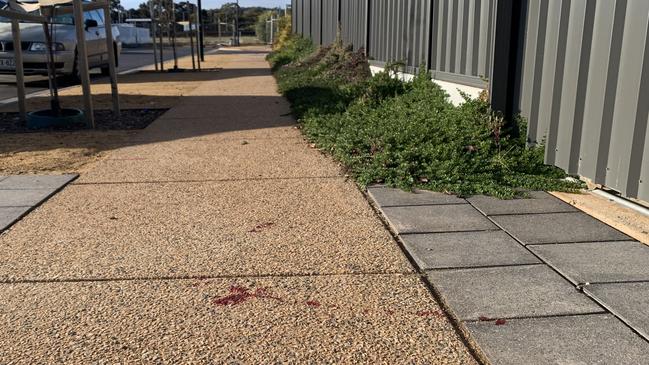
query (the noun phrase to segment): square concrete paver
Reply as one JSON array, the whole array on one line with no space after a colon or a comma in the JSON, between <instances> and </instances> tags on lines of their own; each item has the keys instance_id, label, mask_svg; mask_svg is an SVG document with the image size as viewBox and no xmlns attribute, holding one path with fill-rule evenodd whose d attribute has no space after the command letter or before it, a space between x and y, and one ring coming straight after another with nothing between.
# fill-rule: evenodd
<instances>
[{"instance_id":1,"label":"square concrete paver","mask_svg":"<svg viewBox=\"0 0 649 365\"><path fill-rule=\"evenodd\" d=\"M568 282L545 265L523 266L432 271L427 274L432 283L446 300L452 309L461 320L476 320L481 317L498 318L526 317L590 313L603 311L594 302L578 291Z\"/></svg>"},{"instance_id":2,"label":"square concrete paver","mask_svg":"<svg viewBox=\"0 0 649 365\"><path fill-rule=\"evenodd\" d=\"M75 179L79 175L73 174L67 174L63 175L18 175L10 176L5 179L0 181L0 189L57 189Z\"/></svg>"},{"instance_id":3,"label":"square concrete paver","mask_svg":"<svg viewBox=\"0 0 649 365\"><path fill-rule=\"evenodd\" d=\"M473 322L466 325L477 340L479 346L486 354L493 364L506 365L535 365L558 364L572 365L599 364L633 365L646 364L649 354L649 343L635 334L614 316L606 314L508 320L504 325L496 325L492 322Z\"/></svg>"},{"instance_id":4,"label":"square concrete paver","mask_svg":"<svg viewBox=\"0 0 649 365\"><path fill-rule=\"evenodd\" d=\"M636 282L634 283L625 283L595 284L587 286L584 290L600 301L611 311L622 318L635 329L649 339L649 282Z\"/></svg>"},{"instance_id":5,"label":"square concrete paver","mask_svg":"<svg viewBox=\"0 0 649 365\"><path fill-rule=\"evenodd\" d=\"M498 228L474 208L467 204L461 205L444 205L424 206L394 207L382 208L382 210L397 233L401 234L408 233L422 233L441 232L464 231L471 231L495 229Z\"/></svg>"},{"instance_id":6,"label":"square concrete paver","mask_svg":"<svg viewBox=\"0 0 649 365\"><path fill-rule=\"evenodd\" d=\"M2 231L12 224L17 220L23 216L31 207L0 207L0 232Z\"/></svg>"},{"instance_id":7,"label":"square concrete paver","mask_svg":"<svg viewBox=\"0 0 649 365\"><path fill-rule=\"evenodd\" d=\"M405 246L421 268L426 269L453 268L525 264L539 263L538 259L503 231L483 231L479 232L466 232L402 235Z\"/></svg>"},{"instance_id":8,"label":"square concrete paver","mask_svg":"<svg viewBox=\"0 0 649 365\"><path fill-rule=\"evenodd\" d=\"M37 190L0 190L0 207L8 207L31 206L38 204L49 196L54 192L54 189L39 189Z\"/></svg>"},{"instance_id":9,"label":"square concrete paver","mask_svg":"<svg viewBox=\"0 0 649 365\"><path fill-rule=\"evenodd\" d=\"M505 200L492 197L484 196L473 196L467 200L486 215L520 214L543 213L568 212L575 212L577 209L543 191L534 191L528 193L530 198Z\"/></svg>"},{"instance_id":10,"label":"square concrete paver","mask_svg":"<svg viewBox=\"0 0 649 365\"><path fill-rule=\"evenodd\" d=\"M412 192L408 192L400 189L384 187L368 187L368 193L377 204L382 207L400 206L423 205L460 204L467 204L466 200L459 198L455 196L441 193L421 190L415 190Z\"/></svg>"},{"instance_id":11,"label":"square concrete paver","mask_svg":"<svg viewBox=\"0 0 649 365\"><path fill-rule=\"evenodd\" d=\"M530 246L531 250L543 258L568 278L575 283L649 280L649 246L633 241L619 241L615 242L600 242Z\"/></svg>"},{"instance_id":12,"label":"square concrete paver","mask_svg":"<svg viewBox=\"0 0 649 365\"><path fill-rule=\"evenodd\" d=\"M608 241L630 240L630 237L590 216L583 213L553 213L547 214L512 215L494 216L492 219L524 244L564 243L569 242Z\"/></svg>"}]
</instances>

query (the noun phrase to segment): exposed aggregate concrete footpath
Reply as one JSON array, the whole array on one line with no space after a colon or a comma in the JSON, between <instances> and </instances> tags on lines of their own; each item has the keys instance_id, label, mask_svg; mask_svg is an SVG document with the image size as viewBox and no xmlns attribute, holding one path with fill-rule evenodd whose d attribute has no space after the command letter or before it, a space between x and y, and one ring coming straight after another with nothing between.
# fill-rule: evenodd
<instances>
[{"instance_id":1,"label":"exposed aggregate concrete footpath","mask_svg":"<svg viewBox=\"0 0 649 365\"><path fill-rule=\"evenodd\" d=\"M289 105L278 93L262 49L246 48L209 55L204 67L222 67L220 77L206 81L143 132L135 136L132 145L112 152L73 183L0 236L0 363L132 363L394 363L469 364L476 363L444 313L354 183L346 180L336 163L309 147L289 115Z\"/></svg>"}]
</instances>

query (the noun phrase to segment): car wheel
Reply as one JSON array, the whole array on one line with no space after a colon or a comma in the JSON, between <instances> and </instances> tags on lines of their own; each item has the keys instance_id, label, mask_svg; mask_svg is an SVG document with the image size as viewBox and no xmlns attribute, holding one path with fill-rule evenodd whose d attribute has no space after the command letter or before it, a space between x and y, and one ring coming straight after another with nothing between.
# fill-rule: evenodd
<instances>
[{"instance_id":1,"label":"car wheel","mask_svg":"<svg viewBox=\"0 0 649 365\"><path fill-rule=\"evenodd\" d=\"M110 76L110 69L108 64L101 66L101 74L104 76ZM117 47L114 43L114 49L115 63L115 67L117 68L119 64L118 63L118 56L117 51Z\"/></svg>"}]
</instances>

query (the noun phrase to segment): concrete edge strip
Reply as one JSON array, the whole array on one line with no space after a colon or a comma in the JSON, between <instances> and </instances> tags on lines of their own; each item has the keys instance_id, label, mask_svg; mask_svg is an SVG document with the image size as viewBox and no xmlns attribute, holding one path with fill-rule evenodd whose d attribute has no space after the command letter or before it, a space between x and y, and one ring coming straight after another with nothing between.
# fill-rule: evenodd
<instances>
[{"instance_id":1,"label":"concrete edge strip","mask_svg":"<svg viewBox=\"0 0 649 365\"><path fill-rule=\"evenodd\" d=\"M269 273L265 274L234 274L212 275L190 275L168 276L117 277L91 278L64 278L40 279L0 280L0 285L29 284L47 284L70 283L82 283L103 282L162 281L189 280L213 280L239 278L296 278L319 277L338 277L371 276L392 276L396 275L407 276L418 275L417 271L374 271L315 273L285 273L273 274Z\"/></svg>"},{"instance_id":2,"label":"concrete edge strip","mask_svg":"<svg viewBox=\"0 0 649 365\"><path fill-rule=\"evenodd\" d=\"M21 220L35 209L41 205L66 187L79 177L79 174L70 174L71 178L66 181L57 187L53 189L50 193L34 205L26 207L27 209L3 227L0 227L0 235L8 230L14 225Z\"/></svg>"},{"instance_id":3,"label":"concrete edge strip","mask_svg":"<svg viewBox=\"0 0 649 365\"><path fill-rule=\"evenodd\" d=\"M406 244L401 238L396 229L383 211L379 203L364 189L357 184L354 184L359 191L365 198L373 210L375 215L381 222L385 228L390 234L402 253L414 268L419 276L420 280L429 292L445 314L451 325L457 334L460 340L465 346L470 355L480 364L491 364L491 362L474 337L464 323L457 315L441 293L430 280L426 274L426 270L422 269L416 259L408 249Z\"/></svg>"},{"instance_id":4,"label":"concrete edge strip","mask_svg":"<svg viewBox=\"0 0 649 365\"><path fill-rule=\"evenodd\" d=\"M185 184L215 183L241 182L250 181L270 181L315 180L327 180L348 179L344 176L337 175L333 176L323 176L301 177L282 177L250 178L228 179L215 179L193 180L158 180L160 181L153 180L131 181L101 181L77 182L71 185L77 186L98 185L115 185L138 184L146 185L147 184Z\"/></svg>"}]
</instances>

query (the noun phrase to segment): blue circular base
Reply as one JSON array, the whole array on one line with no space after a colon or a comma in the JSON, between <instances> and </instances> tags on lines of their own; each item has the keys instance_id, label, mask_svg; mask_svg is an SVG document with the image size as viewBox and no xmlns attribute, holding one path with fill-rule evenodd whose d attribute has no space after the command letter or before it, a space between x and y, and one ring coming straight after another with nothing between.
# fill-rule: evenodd
<instances>
[{"instance_id":1,"label":"blue circular base","mask_svg":"<svg viewBox=\"0 0 649 365\"><path fill-rule=\"evenodd\" d=\"M49 109L31 112L27 114L27 127L31 129L36 129L51 128L55 127L62 128L86 123L85 115L81 110L73 108L62 108L58 116L55 116L53 111Z\"/></svg>"}]
</instances>

